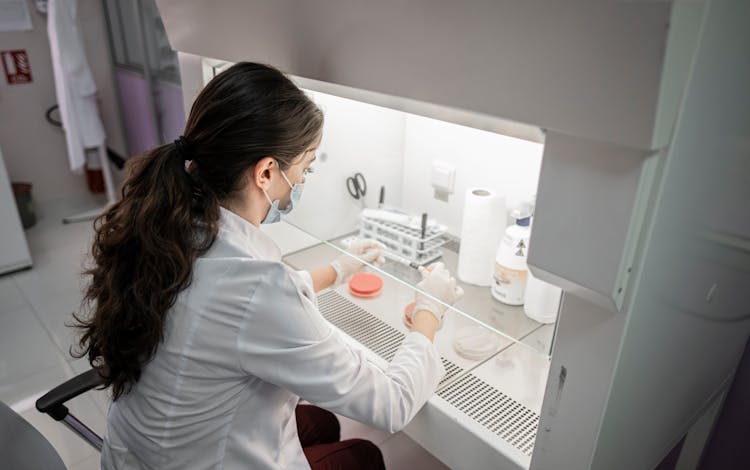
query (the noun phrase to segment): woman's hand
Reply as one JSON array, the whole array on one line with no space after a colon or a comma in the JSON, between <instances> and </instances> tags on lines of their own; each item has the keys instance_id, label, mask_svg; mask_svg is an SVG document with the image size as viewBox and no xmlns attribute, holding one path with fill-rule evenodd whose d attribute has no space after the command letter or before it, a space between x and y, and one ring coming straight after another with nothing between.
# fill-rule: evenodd
<instances>
[{"instance_id":1,"label":"woman's hand","mask_svg":"<svg viewBox=\"0 0 750 470\"><path fill-rule=\"evenodd\" d=\"M350 244L347 250L348 254L343 254L338 257L331 263L331 267L335 270L336 274L335 284L339 284L343 282L352 275L359 271L365 266L364 262L378 266L383 265L385 261L383 254L384 245L375 240L367 239L359 239Z\"/></svg>"},{"instance_id":2,"label":"woman's hand","mask_svg":"<svg viewBox=\"0 0 750 470\"><path fill-rule=\"evenodd\" d=\"M415 320L426 312L431 313L435 320L433 327L435 330L441 328L444 315L449 305L452 305L462 297L464 293L463 289L456 284L456 279L452 277L449 271L444 267L443 263L435 263L429 267L420 269L423 278L421 282L417 284L418 290L415 295L415 305L411 315L412 324L416 326ZM426 334L429 338L433 335Z\"/></svg>"}]
</instances>

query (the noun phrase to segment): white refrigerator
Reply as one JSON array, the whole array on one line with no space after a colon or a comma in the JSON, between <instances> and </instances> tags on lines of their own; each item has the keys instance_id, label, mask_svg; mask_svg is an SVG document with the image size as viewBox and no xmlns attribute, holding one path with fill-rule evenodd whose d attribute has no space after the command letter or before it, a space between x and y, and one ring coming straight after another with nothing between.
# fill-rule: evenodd
<instances>
[{"instance_id":1,"label":"white refrigerator","mask_svg":"<svg viewBox=\"0 0 750 470\"><path fill-rule=\"evenodd\" d=\"M0 149L0 245L0 275L26 268L33 264L13 194L2 154L2 150Z\"/></svg>"}]
</instances>

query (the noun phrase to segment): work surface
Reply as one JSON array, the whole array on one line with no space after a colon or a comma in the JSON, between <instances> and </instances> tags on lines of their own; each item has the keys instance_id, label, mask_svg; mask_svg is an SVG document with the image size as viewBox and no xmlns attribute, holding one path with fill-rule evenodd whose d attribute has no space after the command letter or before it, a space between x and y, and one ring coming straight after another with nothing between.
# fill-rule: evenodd
<instances>
[{"instance_id":1,"label":"work surface","mask_svg":"<svg viewBox=\"0 0 750 470\"><path fill-rule=\"evenodd\" d=\"M462 285L466 291L465 297L455 306L469 315L450 311L443 327L436 336L435 343L446 366L447 374L439 388L437 396L446 400L471 419L506 440L511 440L499 428L507 409L497 403L505 402L528 411L529 422L522 423L525 431L533 436L535 429L532 414L538 419L546 384L549 364L548 354L555 325L542 325L526 317L521 308L502 305L492 298L488 288ZM346 284L321 292L318 297L321 313L336 326L385 360L390 359L408 330L403 321L403 309L415 298L412 283L418 280L418 272L403 265L388 261L380 274L384 282L382 293L375 298L365 299L352 296ZM458 355L453 346L454 334L463 327L478 325L472 318L478 318L482 322L506 335L495 335L499 350L476 361ZM313 269L329 262L340 252L324 243L290 254L283 259L295 269ZM442 261L451 269L455 269L456 255L447 249ZM514 445L530 456L531 444L522 446L519 441ZM489 394L496 394L496 400L483 399L479 404L477 394L485 397ZM505 428L512 428L514 423L509 423Z\"/></svg>"}]
</instances>

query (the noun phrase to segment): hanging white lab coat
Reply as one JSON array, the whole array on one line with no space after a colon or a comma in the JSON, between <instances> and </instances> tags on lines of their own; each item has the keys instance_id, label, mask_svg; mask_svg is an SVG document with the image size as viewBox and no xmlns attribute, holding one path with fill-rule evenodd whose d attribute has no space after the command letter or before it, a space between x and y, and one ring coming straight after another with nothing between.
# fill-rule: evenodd
<instances>
[{"instance_id":1,"label":"hanging white lab coat","mask_svg":"<svg viewBox=\"0 0 750 470\"><path fill-rule=\"evenodd\" d=\"M301 397L314 404L392 433L404 428L434 392L445 371L435 346L421 333L410 332L385 371L367 359L364 350L353 346L318 311L309 273L294 271L281 263L280 249L267 235L237 215L223 209L218 239L210 250L195 262L193 284L179 295L166 320L164 341L132 390L111 405L107 420L107 435L101 457L104 469L309 469L297 435L295 409Z\"/></svg>"},{"instance_id":2,"label":"hanging white lab coat","mask_svg":"<svg viewBox=\"0 0 750 470\"><path fill-rule=\"evenodd\" d=\"M92 76L83 46L77 22L78 0L50 0L48 6L48 33L50 44L56 94L65 135L67 151L71 170L77 173L82 172L85 162L85 149L101 147L104 143L105 135L96 100L96 85Z\"/></svg>"}]
</instances>

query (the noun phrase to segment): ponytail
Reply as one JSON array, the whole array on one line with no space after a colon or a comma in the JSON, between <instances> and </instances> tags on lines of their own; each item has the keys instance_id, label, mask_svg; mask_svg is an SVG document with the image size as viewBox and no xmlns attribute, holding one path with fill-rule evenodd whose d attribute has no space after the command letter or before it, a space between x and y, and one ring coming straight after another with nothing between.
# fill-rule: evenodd
<instances>
[{"instance_id":1,"label":"ponytail","mask_svg":"<svg viewBox=\"0 0 750 470\"><path fill-rule=\"evenodd\" d=\"M221 203L244 197L247 171L263 158L273 156L284 169L321 136L323 115L317 106L280 71L262 64L238 63L216 76L196 98L185 126L185 136L134 159L128 163L128 175L122 190L122 199L104 212L94 223L95 233L92 249L93 266L84 273L90 277L83 304L86 315L74 316L82 333L76 357L88 356L89 362L101 372L105 386L111 386L113 398L117 399L139 380L143 368L154 355L164 336L164 322L179 293L190 285L193 265L197 257L209 249L217 237Z\"/></svg>"},{"instance_id":2,"label":"ponytail","mask_svg":"<svg viewBox=\"0 0 750 470\"><path fill-rule=\"evenodd\" d=\"M94 266L84 273L92 277L84 298L84 306L92 313L87 320L75 317L83 332L79 343L84 351L73 355L88 355L89 361L100 370L105 386L111 386L114 400L128 391L127 387L139 379L142 367L152 358L164 335L163 326L167 311L175 302L178 294L190 284L194 259L211 247L218 230L219 202L210 190L186 173L184 158L177 142L159 147L127 163L129 174L123 186L121 199L96 219L92 254Z\"/></svg>"}]
</instances>

